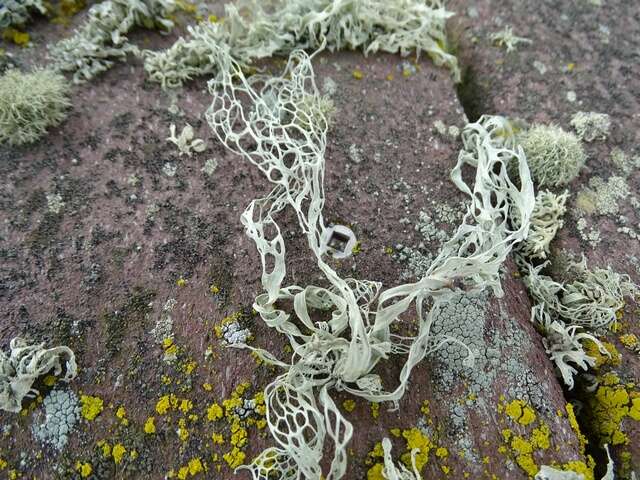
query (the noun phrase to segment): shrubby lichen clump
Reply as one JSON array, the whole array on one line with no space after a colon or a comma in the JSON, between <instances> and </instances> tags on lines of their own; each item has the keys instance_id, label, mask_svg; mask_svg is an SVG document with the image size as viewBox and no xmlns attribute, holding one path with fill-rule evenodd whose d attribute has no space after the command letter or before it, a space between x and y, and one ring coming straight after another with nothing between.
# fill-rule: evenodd
<instances>
[{"instance_id":1,"label":"shrubby lichen clump","mask_svg":"<svg viewBox=\"0 0 640 480\"><path fill-rule=\"evenodd\" d=\"M68 98L69 92L69 85L63 76L49 69L38 69L26 74L12 68L0 78L0 143L7 143L11 145L20 145L33 142L43 136L48 128L60 124L66 116L66 111L71 104Z\"/></svg>"},{"instance_id":2,"label":"shrubby lichen clump","mask_svg":"<svg viewBox=\"0 0 640 480\"><path fill-rule=\"evenodd\" d=\"M3 0L0 6L0 30L15 25L21 25L29 21L33 12L37 11L42 14L46 13L47 9L44 0Z\"/></svg>"},{"instance_id":3,"label":"shrubby lichen clump","mask_svg":"<svg viewBox=\"0 0 640 480\"><path fill-rule=\"evenodd\" d=\"M526 154L533 180L541 187L554 187L567 184L578 175L586 160L586 156L579 138L573 134L565 131L560 127L555 125L535 125L525 133L522 140L522 146Z\"/></svg>"},{"instance_id":4,"label":"shrubby lichen clump","mask_svg":"<svg viewBox=\"0 0 640 480\"><path fill-rule=\"evenodd\" d=\"M455 56L448 52L444 23L453 14L445 9L442 0L417 1L413 0L322 0L313 2L306 0L279 0L266 4L257 0L242 0L225 6L224 22L204 23L189 28L189 39L180 38L169 50L157 52L145 51L145 67L151 79L162 84L163 88L175 88L196 75L215 74L220 66L216 63L216 49L225 48L235 60L246 66L254 60L279 55L287 55L294 49L317 49L324 45L330 50L363 49L365 54L381 51L404 54L426 52L437 65L443 65L450 69L455 79L459 81L460 73Z\"/></svg>"},{"instance_id":5,"label":"shrubby lichen clump","mask_svg":"<svg viewBox=\"0 0 640 480\"><path fill-rule=\"evenodd\" d=\"M89 10L87 22L75 32L74 35L55 44L50 50L50 57L55 67L61 71L72 72L74 83L81 83L112 67L114 60L125 58L129 53L138 53L138 48L127 40L126 35L134 26L167 30L173 28L173 21L169 18L176 8L175 0L108 0L95 5Z\"/></svg>"}]
</instances>

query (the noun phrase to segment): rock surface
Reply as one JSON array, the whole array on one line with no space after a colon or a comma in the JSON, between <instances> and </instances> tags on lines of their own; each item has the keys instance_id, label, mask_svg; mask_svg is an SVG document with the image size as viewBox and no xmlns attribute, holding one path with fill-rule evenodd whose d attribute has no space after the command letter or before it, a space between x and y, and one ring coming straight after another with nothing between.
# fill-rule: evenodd
<instances>
[{"instance_id":1,"label":"rock surface","mask_svg":"<svg viewBox=\"0 0 640 480\"><path fill-rule=\"evenodd\" d=\"M220 146L202 116L211 101L202 78L169 95L146 79L140 62L130 59L90 83L74 88L69 119L34 146L1 150L0 243L2 282L0 335L4 347L15 334L53 345L66 344L76 352L81 373L68 387L80 396L81 416L62 455L34 442L31 426L42 401L25 402L25 415L0 414L4 430L0 450L4 469L39 478L103 478L163 478L170 473L206 478L235 479L229 466L271 444L260 410L260 392L279 372L258 362L246 351L224 348L225 325L236 323L252 332L252 342L285 358L290 355L281 338L261 323L252 311L252 300L260 290L259 258L238 219L246 204L270 188L257 170ZM463 297L439 316L433 331L453 333L478 352L474 370L462 367L462 349L446 347L415 370L409 391L394 412L339 394L337 399L354 425L347 478L380 478L378 442L391 435L396 459L418 446L428 459L423 471L424 478L529 478L539 464L586 466L585 445L537 333L529 323L530 303L511 260L503 275L504 297ZM413 278L459 222L464 199L447 178L461 145L454 132L466 123L450 74L425 60L413 63L392 55L363 56L359 53L324 54L315 60L318 87L325 90L335 83L336 120L328 135L325 219L350 226L360 241L358 253L339 264L341 275L381 281L387 288ZM289 277L300 285L318 282L318 275L292 214L285 220ZM18 63L27 66L44 61L44 46L66 34L63 28L38 21L30 26L36 48L13 51ZM167 139L172 122L180 130L188 122L208 145L205 151L186 158ZM168 46L180 31L167 38L142 31L130 38L154 50ZM393 382L402 364L394 357L380 369L386 381ZM283 63L279 58L267 63L268 70L278 72ZM38 387L45 396L51 389L46 380ZM412 319L408 315L401 328L411 331ZM552 112L552 102L534 110ZM248 421L233 420L240 412Z\"/></svg>"}]
</instances>

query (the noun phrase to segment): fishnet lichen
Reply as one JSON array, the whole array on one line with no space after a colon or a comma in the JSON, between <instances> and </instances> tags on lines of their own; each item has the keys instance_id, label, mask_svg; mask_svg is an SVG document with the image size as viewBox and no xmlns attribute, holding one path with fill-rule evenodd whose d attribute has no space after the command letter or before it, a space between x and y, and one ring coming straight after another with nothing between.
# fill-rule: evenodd
<instances>
[{"instance_id":1,"label":"fishnet lichen","mask_svg":"<svg viewBox=\"0 0 640 480\"><path fill-rule=\"evenodd\" d=\"M68 98L69 87L64 77L48 69L39 69L29 73L23 73L12 68L0 77L0 143L7 143L11 145L20 145L36 141L46 133L47 128L60 124L66 116L66 110L71 104Z\"/></svg>"},{"instance_id":2,"label":"fishnet lichen","mask_svg":"<svg viewBox=\"0 0 640 480\"><path fill-rule=\"evenodd\" d=\"M461 79L456 57L448 52L444 23L453 13L446 11L443 0L274 0L270 2L255 0L241 0L225 6L224 22L200 24L189 28L189 39L180 38L169 50L158 52L145 51L145 67L151 79L162 84L163 88L175 88L196 75L211 75L218 71L215 50L223 46L228 49L232 57L243 66L257 59L270 57L277 54L287 55L294 49L316 49L325 44L329 50L362 49L365 54L382 51L407 55L414 50L418 54L425 51L437 65L442 65L450 69L456 82Z\"/></svg>"},{"instance_id":3,"label":"fishnet lichen","mask_svg":"<svg viewBox=\"0 0 640 480\"><path fill-rule=\"evenodd\" d=\"M546 186L553 187L567 184L576 177L585 163L586 155L579 139L572 133L567 132L555 125L535 125L525 133L522 143L534 181L541 187Z\"/></svg>"},{"instance_id":4,"label":"fishnet lichen","mask_svg":"<svg viewBox=\"0 0 640 480\"><path fill-rule=\"evenodd\" d=\"M3 0L0 6L0 30L15 25L21 25L27 23L30 19L33 12L37 11L42 14L46 14L47 10L44 0Z\"/></svg>"},{"instance_id":5,"label":"fishnet lichen","mask_svg":"<svg viewBox=\"0 0 640 480\"><path fill-rule=\"evenodd\" d=\"M0 409L11 412L20 412L23 399L35 396L39 392L32 387L37 378L48 373L58 376L64 371L64 376L61 380L68 382L77 376L77 367L74 353L67 346L61 346L48 349L44 349L44 343L34 345L30 345L23 339L17 337L10 340L10 352L8 356L0 349Z\"/></svg>"},{"instance_id":6,"label":"fishnet lichen","mask_svg":"<svg viewBox=\"0 0 640 480\"><path fill-rule=\"evenodd\" d=\"M73 72L73 83L82 83L111 68L115 60L124 58L130 53L138 54L138 47L128 42L125 35L135 26L168 30L173 27L173 22L169 17L176 8L175 0L108 0L95 5L89 10L86 22L70 37L59 42L50 48L50 55L52 62L57 69L67 72Z\"/></svg>"},{"instance_id":7,"label":"fishnet lichen","mask_svg":"<svg viewBox=\"0 0 640 480\"><path fill-rule=\"evenodd\" d=\"M263 293L255 299L254 308L266 324L287 337L294 354L288 364L264 350L248 346L265 361L284 370L265 390L267 423L276 443L243 468L250 471L254 479L322 478L321 459L330 441L332 457L326 478L341 479L346 472L347 456L346 448L354 428L343 416L330 395L338 389L373 402L398 401L406 391L411 371L427 355L453 339L444 337L433 343L430 333L434 313L464 286L469 292L491 289L497 294L502 294L498 270L514 245L526 236L534 203L533 187L522 148L508 148L499 132L505 128L505 119L486 116L462 130L463 148L451 176L455 185L469 196L470 203L460 228L444 246L420 281L383 291L380 282L339 277L323 255L326 226L322 214L324 203L324 170L327 122L313 121L308 108L299 107L312 100L318 104L314 116L323 115L309 55L300 50L293 51L283 74L277 78L258 75L247 78L226 47L212 44L212 59L219 68L219 75L208 83L214 99L205 117L223 145L257 166L274 186L269 195L252 201L240 218L249 237L253 239L261 257ZM276 219L285 208L292 208L328 287L283 285L286 272L284 239ZM387 391L373 368L392 354L407 355L396 388ZM416 337L398 337L389 328L415 302L418 331ZM313 323L309 309L330 311L330 321ZM461 178L464 165L475 169L475 183L472 188ZM515 164L520 188L508 177L507 164ZM514 211L523 221L513 229L508 219ZM282 299L293 302L293 312L283 310Z\"/></svg>"}]
</instances>

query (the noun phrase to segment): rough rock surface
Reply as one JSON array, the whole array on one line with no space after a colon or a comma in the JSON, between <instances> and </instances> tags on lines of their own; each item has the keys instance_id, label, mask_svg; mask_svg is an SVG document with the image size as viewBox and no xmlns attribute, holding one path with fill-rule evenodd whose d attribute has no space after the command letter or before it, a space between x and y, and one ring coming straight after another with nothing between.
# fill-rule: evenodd
<instances>
[{"instance_id":1,"label":"rough rock surface","mask_svg":"<svg viewBox=\"0 0 640 480\"><path fill-rule=\"evenodd\" d=\"M483 0L475 2L453 0L448 6L461 14L448 24L465 72L459 91L470 117L485 113L500 113L530 123L555 123L568 131L574 131L570 120L580 111L608 114L611 122L610 133L604 138L583 142L588 158L580 176L567 186L570 195L565 223L552 247L551 273L559 279L565 276L568 256L586 255L589 267L611 268L627 275L640 284L640 182L640 134L637 128L640 112L640 6L637 2L615 1L524 2ZM620 314L619 328L614 332L602 332L615 352L613 361L605 361L597 372L601 387L592 395L579 395L588 407L583 422L594 443L621 443L614 448L619 472L623 478L640 469L640 422L627 418L602 418L598 411L619 411L620 406L606 397L605 393L624 390L620 385L627 384L630 395L638 395L637 386L640 382L640 350L632 336L640 338L639 305L631 299ZM511 53L493 43L490 35L510 26L514 34L528 39L531 43L519 43ZM622 434L617 442L595 425L603 421ZM614 370L620 383L606 392L604 373Z\"/></svg>"},{"instance_id":2,"label":"rough rock surface","mask_svg":"<svg viewBox=\"0 0 640 480\"><path fill-rule=\"evenodd\" d=\"M170 95L146 80L140 63L131 59L87 84L74 88L70 118L35 146L0 150L0 243L1 273L0 336L3 346L17 333L46 343L68 345L76 352L81 372L70 386L80 397L81 417L62 455L35 442L32 433L34 412L42 408L40 399L25 404L25 415L0 414L3 429L0 451L2 469L37 478L162 478L170 472L205 478L234 478L229 466L241 451L250 458L271 441L247 398L259 404L259 392L278 372L258 363L248 352L224 348L224 325L236 322L253 333L253 343L287 357L282 338L267 330L252 312L252 299L260 291L258 258L238 219L248 202L269 188L257 170L229 153L216 140L201 116L211 101L203 78ZM355 425L348 478L376 478L377 442L391 434L396 458L417 446L429 453L424 478L528 478L535 465L586 462L580 435L572 426L563 393L529 318L530 303L510 261L504 273L504 298L464 297L440 316L433 329L458 335L478 353L474 370L461 366L462 351L448 346L416 369L409 392L394 412L340 395L338 399ZM460 146L452 131L439 132L435 122L463 127L463 111L448 73L423 60L413 63L388 54L364 58L359 52L319 56L315 65L320 89L330 77L338 87L333 97L338 111L327 148L325 219L350 225L361 243L359 253L340 264L340 273L380 281L388 288L413 275L401 244L427 256L436 253L439 239L454 230L463 199L447 178ZM288 275L301 285L319 278L291 214L287 222ZM30 26L35 48L12 51L19 64L27 66L44 60L43 45L64 35L64 28L37 21ZM188 122L208 145L204 152L181 158L175 146L165 140L172 122L180 129ZM441 208L434 223L422 225L443 233L421 248L420 214ZM163 48L174 38L138 32L130 37L150 48ZM401 363L394 358L380 371L390 383L397 377ZM224 411L240 412L252 421L237 426ZM208 159L217 159L217 167L210 175L203 170ZM266 67L277 72L283 62L274 59ZM45 379L39 387L44 396L52 388ZM410 316L402 327L411 330Z\"/></svg>"}]
</instances>

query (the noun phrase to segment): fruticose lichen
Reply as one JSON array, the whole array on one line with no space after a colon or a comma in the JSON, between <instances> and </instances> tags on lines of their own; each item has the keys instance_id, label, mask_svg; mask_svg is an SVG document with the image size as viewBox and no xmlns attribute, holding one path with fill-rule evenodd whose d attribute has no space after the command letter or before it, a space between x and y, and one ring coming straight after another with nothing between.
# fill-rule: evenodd
<instances>
[{"instance_id":1,"label":"fruticose lichen","mask_svg":"<svg viewBox=\"0 0 640 480\"><path fill-rule=\"evenodd\" d=\"M524 43L529 44L533 42L529 39L525 38L514 35L513 31L511 26L507 26L501 30L497 32L492 33L489 37L491 41L495 44L500 47L504 47L508 53L515 50L518 44Z\"/></svg>"},{"instance_id":2,"label":"fruticose lichen","mask_svg":"<svg viewBox=\"0 0 640 480\"><path fill-rule=\"evenodd\" d=\"M602 355L610 355L604 345L594 336L580 330L585 329L592 332L612 326L617 320L617 315L624 305L624 297L636 294L639 290L627 275L618 274L610 269L595 268L589 271L584 258L581 262L573 262L569 264L569 271L573 276L573 281L563 284L555 281L550 277L540 273L547 263L535 267L527 263L528 272L524 279L527 288L535 303L532 312L532 319L546 337L543 342L548 354L558 369L566 385L571 389L573 385L573 376L577 373L576 366L585 370L596 365L597 357L587 354L583 342L587 340L591 341Z\"/></svg>"},{"instance_id":3,"label":"fruticose lichen","mask_svg":"<svg viewBox=\"0 0 640 480\"><path fill-rule=\"evenodd\" d=\"M48 69L38 69L26 74L14 69L9 69L0 79L0 143L7 143L11 145L20 145L33 142L43 136L48 128L60 124L66 116L66 111L71 104L68 98L69 90L68 83L63 76Z\"/></svg>"},{"instance_id":4,"label":"fruticose lichen","mask_svg":"<svg viewBox=\"0 0 640 480\"><path fill-rule=\"evenodd\" d=\"M42 0L3 0L2 4L0 4L0 30L15 25L21 25L26 23L30 20L32 12L37 11L42 14L47 13L46 3Z\"/></svg>"},{"instance_id":5,"label":"fruticose lichen","mask_svg":"<svg viewBox=\"0 0 640 480\"><path fill-rule=\"evenodd\" d=\"M573 115L570 124L576 131L580 139L586 142L591 142L595 140L604 140L608 137L611 125L611 121L609 115L601 113L591 112L584 112L580 111Z\"/></svg>"},{"instance_id":6,"label":"fruticose lichen","mask_svg":"<svg viewBox=\"0 0 640 480\"><path fill-rule=\"evenodd\" d=\"M522 143L533 179L540 187L547 186L551 187L565 185L576 177L585 163L586 155L580 141L574 134L567 132L555 125L535 125L523 134Z\"/></svg>"},{"instance_id":7,"label":"fruticose lichen","mask_svg":"<svg viewBox=\"0 0 640 480\"><path fill-rule=\"evenodd\" d=\"M347 445L353 433L352 424L345 419L330 395L335 388L372 402L398 401L407 389L411 371L427 354L456 339L446 337L434 342L429 332L435 313L460 291L454 285L463 285L470 291L490 290L501 295L499 269L512 247L526 236L534 203L533 186L522 149L506 141L498 133L506 127L504 118L484 116L478 122L467 125L462 132L463 149L451 174L452 181L469 199L468 209L457 232L445 243L422 280L383 291L380 282L341 278L323 256L326 225L323 218L324 194L323 185L327 124L309 119L308 110L298 108L305 95L319 103L321 97L315 85L310 56L299 50L292 52L282 77L246 76L224 46L211 44L211 61L220 72L208 85L214 100L205 117L223 145L257 166L274 186L268 196L251 201L241 218L249 237L255 241L263 266L262 281L265 292L257 297L253 307L267 325L286 336L294 353L292 363L283 362L265 350L248 346L266 362L282 368L284 372L265 388L266 420L276 442L246 467L255 479L320 478L327 440L333 453L327 477L339 479L346 473ZM329 287L282 285L286 275L284 238L275 218L287 206L296 212L300 227ZM407 355L397 386L388 392L373 369L391 353ZM418 335L406 338L391 334L390 327L415 302ZM325 28L322 35L337 48L336 38L344 41L345 30ZM314 323L309 314L309 308L331 311L330 321ZM476 183L470 187L462 178L463 165L476 169ZM507 214L516 209L522 220L520 226L512 229ZM519 187L509 178L507 165L515 164ZM292 314L282 309L289 300L294 305ZM384 12L389 4L378 5Z\"/></svg>"},{"instance_id":8,"label":"fruticose lichen","mask_svg":"<svg viewBox=\"0 0 640 480\"><path fill-rule=\"evenodd\" d=\"M74 354L67 346L61 346L48 349L44 349L44 343L31 345L17 336L10 341L10 352L8 356L0 349L0 409L11 412L21 412L23 398L31 398L39 393L33 388L33 384L40 376L50 373L58 377L64 370L64 375L60 380L68 382L74 378L78 372Z\"/></svg>"},{"instance_id":9,"label":"fruticose lichen","mask_svg":"<svg viewBox=\"0 0 640 480\"><path fill-rule=\"evenodd\" d=\"M426 52L437 65L443 65L450 69L456 82L461 78L455 55L448 53L444 22L453 14L446 10L442 0L417 1L413 0L321 0L312 2L305 0L277 0L266 4L257 0L241 0L233 4L225 5L225 21L202 23L189 29L189 39L180 38L169 50L158 52L145 51L145 67L151 79L160 83L165 88L175 88L196 75L214 75L220 70L215 60L217 49L225 49L236 61L245 66L257 59L289 54L294 49L317 49L325 44L329 50L363 49L365 54L383 51L406 55L412 52Z\"/></svg>"},{"instance_id":10,"label":"fruticose lichen","mask_svg":"<svg viewBox=\"0 0 640 480\"><path fill-rule=\"evenodd\" d=\"M181 156L184 154L191 156L192 152L203 152L206 148L206 144L203 139L194 138L194 130L192 126L188 124L186 124L181 133L176 137L176 126L172 123L170 126L170 135L166 140L177 146Z\"/></svg>"},{"instance_id":11,"label":"fruticose lichen","mask_svg":"<svg viewBox=\"0 0 640 480\"><path fill-rule=\"evenodd\" d=\"M549 252L550 243L555 237L558 231L563 225L563 217L566 211L565 203L568 197L568 192L558 195L548 191L541 191L537 194L535 204L531 220L531 226L527 238L518 247L518 253L525 256L528 259L546 259Z\"/></svg>"},{"instance_id":12,"label":"fruticose lichen","mask_svg":"<svg viewBox=\"0 0 640 480\"><path fill-rule=\"evenodd\" d=\"M67 72L73 72L73 83L81 83L112 67L115 59L122 59L130 53L137 54L140 50L128 41L126 34L135 26L168 30L174 26L170 16L177 9L175 0L107 0L95 5L89 10L86 22L71 36L50 47L50 57L55 68Z\"/></svg>"},{"instance_id":13,"label":"fruticose lichen","mask_svg":"<svg viewBox=\"0 0 640 480\"><path fill-rule=\"evenodd\" d=\"M536 303L543 305L553 319L560 319L570 325L577 325L593 329L609 327L617 320L616 314L624 305L624 297L632 295L638 291L638 287L633 283L628 275L619 274L609 268L605 269L600 268L588 269L585 257L579 262L573 262L568 265L575 279L565 284L556 282L550 277L539 273L546 264L536 267L531 267L525 280L530 292Z\"/></svg>"}]
</instances>

